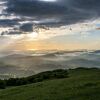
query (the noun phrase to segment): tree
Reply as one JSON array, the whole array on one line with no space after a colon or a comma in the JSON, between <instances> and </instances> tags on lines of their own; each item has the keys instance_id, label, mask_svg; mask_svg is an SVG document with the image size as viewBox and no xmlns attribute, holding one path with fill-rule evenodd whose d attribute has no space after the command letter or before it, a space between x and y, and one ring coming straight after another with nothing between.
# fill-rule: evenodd
<instances>
[{"instance_id":1,"label":"tree","mask_svg":"<svg viewBox=\"0 0 100 100\"><path fill-rule=\"evenodd\" d=\"M6 82L4 80L0 80L0 89L5 89L6 87Z\"/></svg>"}]
</instances>

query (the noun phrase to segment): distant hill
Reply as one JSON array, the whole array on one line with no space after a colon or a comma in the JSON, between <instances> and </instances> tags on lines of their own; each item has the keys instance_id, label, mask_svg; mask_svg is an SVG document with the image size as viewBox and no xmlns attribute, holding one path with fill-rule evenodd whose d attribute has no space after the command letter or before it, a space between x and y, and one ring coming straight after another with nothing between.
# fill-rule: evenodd
<instances>
[{"instance_id":1,"label":"distant hill","mask_svg":"<svg viewBox=\"0 0 100 100\"><path fill-rule=\"evenodd\" d=\"M81 67L90 68L94 67L96 68L100 68L100 63L99 58L100 60L100 55L99 50L91 51L84 50L74 51L64 51L50 50L52 51L47 50L43 50L37 51L39 50L34 51L30 50L31 51L18 51L2 52L0 55L0 62L2 62L4 63L3 67L1 63L0 68L0 75L5 77L5 75L8 75L8 77L14 76L17 77L29 76L37 73L51 70L58 69L67 69Z\"/></svg>"}]
</instances>

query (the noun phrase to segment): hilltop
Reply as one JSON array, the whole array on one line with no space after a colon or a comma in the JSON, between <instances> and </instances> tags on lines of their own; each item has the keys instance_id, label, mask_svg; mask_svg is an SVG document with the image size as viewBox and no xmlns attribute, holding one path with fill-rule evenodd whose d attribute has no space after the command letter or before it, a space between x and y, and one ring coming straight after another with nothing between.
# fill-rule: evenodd
<instances>
[{"instance_id":1,"label":"hilltop","mask_svg":"<svg viewBox=\"0 0 100 100\"><path fill-rule=\"evenodd\" d=\"M10 87L6 89L2 90L0 90L0 100L100 100L100 69L96 69L94 68L90 69L86 68L79 68L71 70L68 71L69 75L69 77L61 79L57 79L47 80L41 82L25 85L24 86Z\"/></svg>"}]
</instances>

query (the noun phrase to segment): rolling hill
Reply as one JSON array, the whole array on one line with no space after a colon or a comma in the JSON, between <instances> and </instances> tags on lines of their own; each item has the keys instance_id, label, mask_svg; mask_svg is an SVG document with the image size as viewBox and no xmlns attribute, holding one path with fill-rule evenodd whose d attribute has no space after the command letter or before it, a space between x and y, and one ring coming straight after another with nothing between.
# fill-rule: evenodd
<instances>
[{"instance_id":1,"label":"rolling hill","mask_svg":"<svg viewBox=\"0 0 100 100\"><path fill-rule=\"evenodd\" d=\"M94 69L96 68L89 69L83 68L79 68L77 69L69 70L69 78L59 79L48 80L41 82L27 85L15 87L10 87L6 89L2 90L0 90L0 100L100 100L100 69Z\"/></svg>"}]
</instances>

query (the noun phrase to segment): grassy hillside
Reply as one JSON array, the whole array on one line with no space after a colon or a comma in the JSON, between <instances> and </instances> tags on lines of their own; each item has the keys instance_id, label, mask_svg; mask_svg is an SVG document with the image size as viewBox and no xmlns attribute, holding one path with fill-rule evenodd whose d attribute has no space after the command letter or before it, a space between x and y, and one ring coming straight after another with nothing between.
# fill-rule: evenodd
<instances>
[{"instance_id":1,"label":"grassy hillside","mask_svg":"<svg viewBox=\"0 0 100 100\"><path fill-rule=\"evenodd\" d=\"M69 78L61 79L48 80L41 82L27 85L23 86L12 87L2 90L0 90L0 100L100 100L100 70L98 69L75 69L73 70L69 70Z\"/></svg>"}]
</instances>

